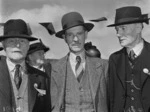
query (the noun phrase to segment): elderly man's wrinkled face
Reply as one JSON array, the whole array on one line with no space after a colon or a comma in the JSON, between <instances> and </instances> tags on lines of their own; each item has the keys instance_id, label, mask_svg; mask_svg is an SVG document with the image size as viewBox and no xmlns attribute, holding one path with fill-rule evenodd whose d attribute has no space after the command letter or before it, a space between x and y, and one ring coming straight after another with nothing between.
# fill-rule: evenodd
<instances>
[{"instance_id":1,"label":"elderly man's wrinkled face","mask_svg":"<svg viewBox=\"0 0 150 112\"><path fill-rule=\"evenodd\" d=\"M39 66L43 64L45 59L45 54L44 50L39 50L34 52L30 54L29 55L29 60L32 65Z\"/></svg>"},{"instance_id":2,"label":"elderly man's wrinkled face","mask_svg":"<svg viewBox=\"0 0 150 112\"><path fill-rule=\"evenodd\" d=\"M131 47L129 48L135 47L133 46L137 44L139 40L139 35L138 37L139 33L141 33L142 26L141 25L143 24L138 23L140 24L136 23L138 24L129 24L116 26L117 36L122 47Z\"/></svg>"},{"instance_id":3,"label":"elderly man's wrinkled face","mask_svg":"<svg viewBox=\"0 0 150 112\"><path fill-rule=\"evenodd\" d=\"M86 32L83 26L76 26L71 28L70 28L67 30L66 31L64 38L69 47L70 51L76 53L82 52L84 49L84 44L87 37L87 30Z\"/></svg>"},{"instance_id":4,"label":"elderly man's wrinkled face","mask_svg":"<svg viewBox=\"0 0 150 112\"><path fill-rule=\"evenodd\" d=\"M24 60L26 56L29 49L29 41L27 39L21 38L17 38L18 37L14 38L10 38L6 39L2 42L4 49L6 53L6 55L10 60L18 62Z\"/></svg>"}]
</instances>

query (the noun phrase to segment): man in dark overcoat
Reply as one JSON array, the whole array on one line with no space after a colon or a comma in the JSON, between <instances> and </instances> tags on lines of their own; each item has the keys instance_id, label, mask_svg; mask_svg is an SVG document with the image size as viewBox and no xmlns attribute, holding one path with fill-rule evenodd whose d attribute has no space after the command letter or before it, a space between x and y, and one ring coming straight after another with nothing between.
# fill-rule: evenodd
<instances>
[{"instance_id":1,"label":"man in dark overcoat","mask_svg":"<svg viewBox=\"0 0 150 112\"><path fill-rule=\"evenodd\" d=\"M140 7L134 6L125 6L127 7L122 7L117 9L116 11L115 24L112 24L108 26L111 27L115 27L118 39L119 39L120 44L123 48L120 50L112 54L111 55L109 59L109 96L109 106L110 112L149 112L150 110L150 76L149 78L150 72L149 73L150 67L150 59L149 61L150 53L150 44L146 41L143 39L142 32L144 26L143 22L148 24L149 17L148 19L148 14L142 14L141 11Z\"/></svg>"}]
</instances>

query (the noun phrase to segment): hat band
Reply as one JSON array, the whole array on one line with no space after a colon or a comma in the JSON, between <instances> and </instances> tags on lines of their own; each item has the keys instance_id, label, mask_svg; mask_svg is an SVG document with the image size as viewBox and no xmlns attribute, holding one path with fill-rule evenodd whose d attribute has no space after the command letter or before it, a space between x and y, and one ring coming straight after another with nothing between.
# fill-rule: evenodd
<instances>
[{"instance_id":1,"label":"hat band","mask_svg":"<svg viewBox=\"0 0 150 112\"><path fill-rule=\"evenodd\" d=\"M63 29L67 29L75 26L82 25L85 23L83 21L79 21L73 22L75 21L68 23L64 25L63 24Z\"/></svg>"},{"instance_id":2,"label":"hat band","mask_svg":"<svg viewBox=\"0 0 150 112\"><path fill-rule=\"evenodd\" d=\"M114 23L116 24L128 22L137 21L143 21L144 23L144 19L140 18L123 18L118 20Z\"/></svg>"}]
</instances>

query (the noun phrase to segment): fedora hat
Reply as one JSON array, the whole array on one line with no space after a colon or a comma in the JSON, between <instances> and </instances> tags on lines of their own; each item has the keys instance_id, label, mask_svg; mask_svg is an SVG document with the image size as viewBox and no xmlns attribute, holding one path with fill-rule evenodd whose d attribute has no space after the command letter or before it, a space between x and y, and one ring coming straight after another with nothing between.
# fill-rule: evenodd
<instances>
[{"instance_id":1,"label":"fedora hat","mask_svg":"<svg viewBox=\"0 0 150 112\"><path fill-rule=\"evenodd\" d=\"M30 47L28 51L28 55L35 52L40 50L44 50L45 54L49 49L50 48L46 46L42 43L41 39L40 42L37 42L30 45Z\"/></svg>"},{"instance_id":2,"label":"fedora hat","mask_svg":"<svg viewBox=\"0 0 150 112\"><path fill-rule=\"evenodd\" d=\"M108 27L112 27L125 24L137 23L141 23L145 22L145 23L149 24L149 20L150 18L148 18L148 14L142 14L141 11L140 7L134 6L127 6L125 7L124 7L116 9L115 23L107 26Z\"/></svg>"},{"instance_id":3,"label":"fedora hat","mask_svg":"<svg viewBox=\"0 0 150 112\"><path fill-rule=\"evenodd\" d=\"M62 18L61 22L62 24L62 29L64 29L56 33L56 37L60 38L64 38L62 36L65 32L67 29L77 26L81 25L85 27L88 32L94 27L94 24L90 23L85 23L83 19L83 18L80 13L76 12L72 12L65 14Z\"/></svg>"},{"instance_id":4,"label":"fedora hat","mask_svg":"<svg viewBox=\"0 0 150 112\"><path fill-rule=\"evenodd\" d=\"M29 32L28 29L29 29L26 23L21 19L11 19L9 20L5 23L4 24L4 31L2 36L0 36L0 42L4 40L4 39L11 38L16 38L16 37L28 39L29 41L33 41L38 39L34 37L31 37Z\"/></svg>"}]
</instances>

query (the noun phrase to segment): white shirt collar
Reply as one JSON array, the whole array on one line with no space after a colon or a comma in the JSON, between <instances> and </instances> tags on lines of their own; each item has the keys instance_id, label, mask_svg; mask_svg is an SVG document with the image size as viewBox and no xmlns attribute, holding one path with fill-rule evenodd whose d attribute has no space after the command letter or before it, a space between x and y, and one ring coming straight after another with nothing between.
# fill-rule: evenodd
<instances>
[{"instance_id":1,"label":"white shirt collar","mask_svg":"<svg viewBox=\"0 0 150 112\"><path fill-rule=\"evenodd\" d=\"M81 63L84 63L85 61L85 53L83 52L77 55L73 54L75 53L70 52L69 59L71 61L75 62L76 64L76 57L79 56L81 57Z\"/></svg>"},{"instance_id":2,"label":"white shirt collar","mask_svg":"<svg viewBox=\"0 0 150 112\"><path fill-rule=\"evenodd\" d=\"M144 42L143 39L139 42L141 43L139 43L133 48L127 51L129 55L129 53L132 49L137 57L138 56L141 54L141 53L144 46Z\"/></svg>"},{"instance_id":3,"label":"white shirt collar","mask_svg":"<svg viewBox=\"0 0 150 112\"><path fill-rule=\"evenodd\" d=\"M10 70L10 72L14 71L15 69L16 64L12 62L9 58L6 58L6 62L9 70ZM25 70L25 61L24 61L19 65L21 65L21 69L24 70Z\"/></svg>"}]
</instances>

